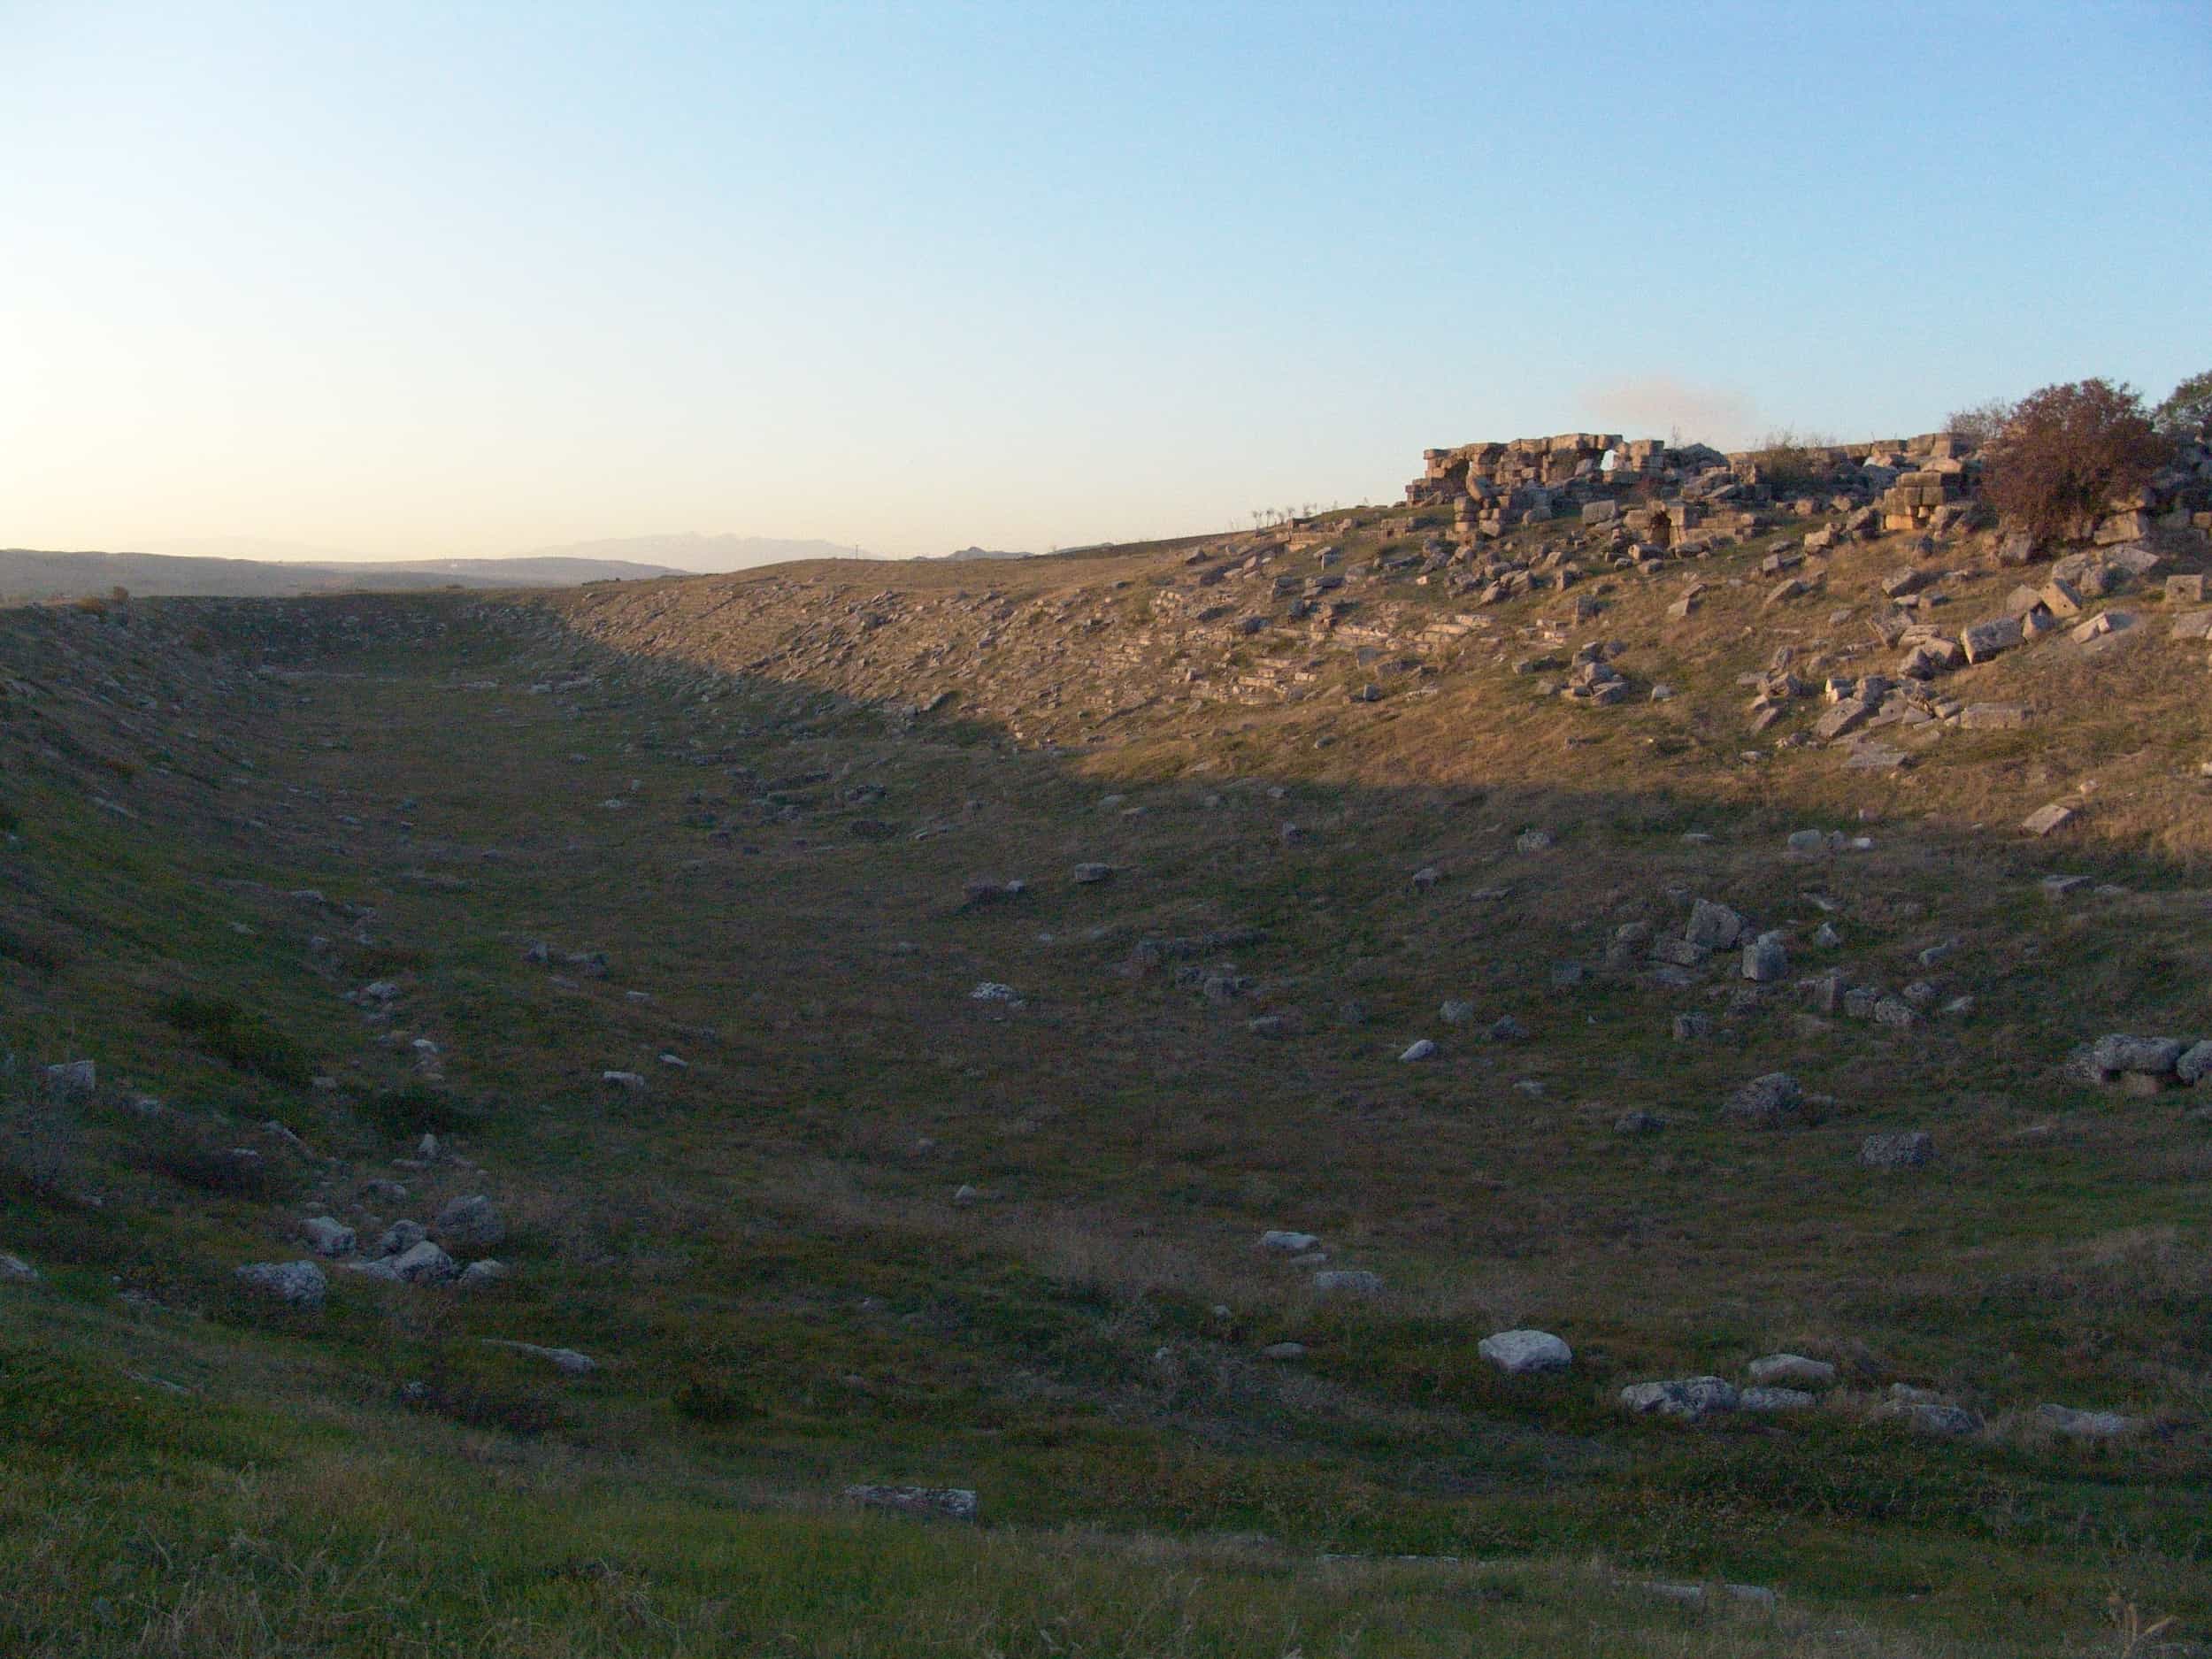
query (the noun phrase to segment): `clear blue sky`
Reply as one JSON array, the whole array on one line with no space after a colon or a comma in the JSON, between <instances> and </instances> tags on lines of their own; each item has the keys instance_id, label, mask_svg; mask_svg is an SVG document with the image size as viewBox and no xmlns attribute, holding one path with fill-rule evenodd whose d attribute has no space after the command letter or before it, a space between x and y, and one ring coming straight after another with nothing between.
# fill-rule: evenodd
<instances>
[{"instance_id":1,"label":"clear blue sky","mask_svg":"<svg viewBox=\"0 0 2212 1659\"><path fill-rule=\"evenodd\" d=\"M2212 5L1442 5L277 4L0 0L0 546L151 547L242 535L389 554L472 553L668 530L824 536L899 554L1214 528L1261 506L1393 497L1427 445L1594 426L1739 442L1785 424L1847 437L1924 431L1958 403L2100 373L2152 394L2212 362Z\"/></svg>"}]
</instances>

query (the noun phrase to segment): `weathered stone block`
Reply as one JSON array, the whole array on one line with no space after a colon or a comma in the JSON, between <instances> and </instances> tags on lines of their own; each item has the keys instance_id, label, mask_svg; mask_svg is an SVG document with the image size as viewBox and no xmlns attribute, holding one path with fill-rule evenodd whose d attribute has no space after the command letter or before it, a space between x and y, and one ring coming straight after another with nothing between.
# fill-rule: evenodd
<instances>
[{"instance_id":1,"label":"weathered stone block","mask_svg":"<svg viewBox=\"0 0 2212 1659\"><path fill-rule=\"evenodd\" d=\"M2094 539L2098 545L2112 545L2136 541L2150 534L2154 527L2151 515L2147 511L2137 510L2116 514L2103 520L2097 527Z\"/></svg>"},{"instance_id":2,"label":"weathered stone block","mask_svg":"<svg viewBox=\"0 0 2212 1659\"><path fill-rule=\"evenodd\" d=\"M1980 663L2023 643L2024 633L2020 620L2017 617L2003 617L1976 624L1963 631L1959 641L1970 663Z\"/></svg>"}]
</instances>

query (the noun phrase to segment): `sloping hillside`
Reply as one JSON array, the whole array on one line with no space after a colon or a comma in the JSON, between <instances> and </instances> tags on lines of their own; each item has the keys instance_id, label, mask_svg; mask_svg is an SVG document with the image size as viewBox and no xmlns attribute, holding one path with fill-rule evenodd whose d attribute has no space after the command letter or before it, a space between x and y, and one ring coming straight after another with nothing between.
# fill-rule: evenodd
<instances>
[{"instance_id":1,"label":"sloping hillside","mask_svg":"<svg viewBox=\"0 0 2212 1659\"><path fill-rule=\"evenodd\" d=\"M1356 511L1295 529L1069 559L1040 557L989 574L919 564L881 573L811 566L548 597L546 626L673 670L687 666L986 724L1012 741L1075 755L1102 776L1258 773L1351 785L1564 784L1600 772L1609 786L1838 812L1864 810L2009 833L2039 808L2064 806L2067 840L2126 844L2193 859L2212 851L2212 637L2204 535L2190 529L2024 567L2001 562L1995 535L1845 537L1843 512L1764 523L1688 556L1619 562L1602 527L1519 526L1474 554L1455 549L1412 509ZM2000 641L1969 657L1962 638L1992 622Z\"/></svg>"},{"instance_id":2,"label":"sloping hillside","mask_svg":"<svg viewBox=\"0 0 2212 1659\"><path fill-rule=\"evenodd\" d=\"M2111 1653L2115 1611L2195 1642L2210 1628L2206 1048L2212 1025L2206 643L2181 625L2202 546L2183 534L2075 568L2077 615L1980 663L1905 673L1904 658L2053 583L1976 540L1855 539L1852 507L1652 555L1578 522L1525 522L1462 548L1439 508L1410 504L1255 535L975 566L820 567L545 593L149 602L0 613L0 1124L1 1648L33 1654L439 1653L2011 1655Z\"/></svg>"}]
</instances>

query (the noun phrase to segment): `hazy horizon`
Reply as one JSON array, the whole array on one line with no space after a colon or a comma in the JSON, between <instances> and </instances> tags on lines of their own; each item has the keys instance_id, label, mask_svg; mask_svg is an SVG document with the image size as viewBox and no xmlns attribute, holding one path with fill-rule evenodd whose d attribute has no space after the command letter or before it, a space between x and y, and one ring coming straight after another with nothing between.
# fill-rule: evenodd
<instances>
[{"instance_id":1,"label":"hazy horizon","mask_svg":"<svg viewBox=\"0 0 2212 1659\"><path fill-rule=\"evenodd\" d=\"M737 533L663 532L482 552L402 553L293 543L251 537L150 538L145 545L130 549L49 550L127 551L169 557L234 558L276 564L365 564L566 558L627 560L709 572L748 568L798 557L856 557L871 560L895 557L823 537L761 536Z\"/></svg>"},{"instance_id":2,"label":"hazy horizon","mask_svg":"<svg viewBox=\"0 0 2212 1659\"><path fill-rule=\"evenodd\" d=\"M1602 24L1528 28L1522 10L1453 5L839 10L791 6L296 6L34 3L0 5L7 258L0 278L0 545L149 550L220 542L333 549L332 558L473 558L653 534L652 526L770 526L895 557L1165 536L1240 524L1253 509L1394 499L1425 446L1592 427L1740 445L1779 425L1861 438L1927 431L1954 407L2092 373L2131 380L2154 397L2206 364L2212 230L2171 199L2181 161L2212 141L2212 35L2200 5L1939 5L1896 26L1745 4L1605 13Z\"/></svg>"}]
</instances>

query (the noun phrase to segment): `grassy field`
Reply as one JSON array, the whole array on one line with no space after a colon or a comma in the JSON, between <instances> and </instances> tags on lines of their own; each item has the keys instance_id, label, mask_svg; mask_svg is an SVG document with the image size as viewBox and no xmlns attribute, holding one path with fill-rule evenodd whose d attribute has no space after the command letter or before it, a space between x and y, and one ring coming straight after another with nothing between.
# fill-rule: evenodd
<instances>
[{"instance_id":1,"label":"grassy field","mask_svg":"<svg viewBox=\"0 0 2212 1659\"><path fill-rule=\"evenodd\" d=\"M9 617L0 979L7 1063L0 1243L42 1277L0 1286L0 1648L33 1654L2123 1655L2212 1642L2212 1250L2203 1090L2142 1096L2079 1082L2067 1055L2108 1030L2212 1035L2201 664L2153 654L2002 661L1969 672L2049 712L2030 733L1972 733L1901 777L1847 776L1824 750L1738 761L1736 676L1768 660L1756 586L1719 588L1693 630L1667 630L1661 584L1613 595L1615 621L1677 700L1598 711L1537 700L1502 647L1379 704L1172 710L1090 749L1019 748L980 713L916 722L836 678L722 677L695 633L655 648L594 623L607 589L512 611L460 596ZM326 1307L282 1310L233 1285L236 1263L299 1259L298 1219L327 1213L363 1233L478 1192L499 1206L509 1279L482 1291L382 1285L332 1266ZM1677 934L1700 896L1788 935L1789 979L1758 988L1721 972L1671 990L1605 964L1623 924ZM1778 1348L1833 1361L1840 1385L1810 1412L1674 1424L1624 1414L1624 1383L1743 1370ZM1792 981L1823 970L1973 1003L1901 1030L1814 1010ZM1159 558L1134 553L916 580L1079 585L1133 605ZM855 1513L847 1484L907 1481L975 1489L979 1526ZM1267 1227L1304 1229L1381 1293L1331 1297L1255 1242ZM1753 1129L1718 1110L1734 1087L1781 1068L1816 1098L1802 1122ZM2097 775L2094 839L2024 842L2014 810ZM1525 1325L1568 1340L1570 1372L1512 1379L1477 1357L1483 1335ZM1961 1440L1913 1435L1883 1404L1895 1383L1940 1391L1986 1425ZM2136 1432L2078 1443L2039 1422L2044 1402L2127 1413ZM1861 1168L1864 1135L1921 1129L1939 1149L1924 1169ZM1870 835L1870 850L1801 860L1783 839L1809 826ZM599 1368L572 1379L484 1338L580 1348ZM95 1059L97 1093L56 1101L38 1067ZM1876 549L1836 561L1836 590L1886 569ZM2104 884L2054 900L2055 871Z\"/></svg>"}]
</instances>

